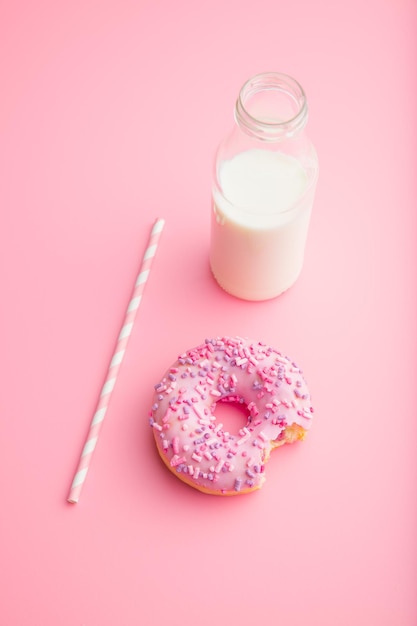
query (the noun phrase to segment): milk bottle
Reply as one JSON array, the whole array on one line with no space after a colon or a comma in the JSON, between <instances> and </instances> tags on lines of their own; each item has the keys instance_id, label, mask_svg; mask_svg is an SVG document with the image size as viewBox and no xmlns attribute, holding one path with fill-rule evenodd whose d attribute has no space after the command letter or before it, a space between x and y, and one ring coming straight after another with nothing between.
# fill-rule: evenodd
<instances>
[{"instance_id":1,"label":"milk bottle","mask_svg":"<svg viewBox=\"0 0 417 626\"><path fill-rule=\"evenodd\" d=\"M213 190L213 202L211 224L210 262L212 273L221 287L234 296L248 300L264 300L278 296L294 284L302 269L309 222L318 172L318 160L314 149L304 132L307 116L307 101L301 86L293 79L283 74L269 73L255 76L243 86L235 107L235 128L220 146L217 154Z\"/></svg>"}]
</instances>

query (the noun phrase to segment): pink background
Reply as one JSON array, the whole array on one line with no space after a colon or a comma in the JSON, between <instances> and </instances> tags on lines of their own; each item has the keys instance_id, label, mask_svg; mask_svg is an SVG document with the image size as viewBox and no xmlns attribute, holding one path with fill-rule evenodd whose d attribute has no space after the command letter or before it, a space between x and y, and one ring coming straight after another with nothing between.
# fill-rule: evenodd
<instances>
[{"instance_id":1,"label":"pink background","mask_svg":"<svg viewBox=\"0 0 417 626\"><path fill-rule=\"evenodd\" d=\"M282 624L286 626L417 625L416 399L416 214L417 6L414 0L289 1L261 0L251 3L234 0L189 1L41 0L0 3L0 189L2 277L0 462L1 466L0 623L9 626L163 626ZM247 303L228 296L215 285L208 268L211 169L216 145L232 124L234 101L243 82L254 73L272 70L290 73L304 85L310 103L309 133L319 153L321 170L303 274L291 291L271 302ZM216 334L239 334L265 340L300 362L313 394L316 419L307 441L274 453L267 467L267 483L259 493L235 498L212 498L187 487L166 472L155 452L147 418L154 384L179 353ZM65 501L153 220L164 216L166 226L82 496L77 506Z\"/></svg>"}]
</instances>

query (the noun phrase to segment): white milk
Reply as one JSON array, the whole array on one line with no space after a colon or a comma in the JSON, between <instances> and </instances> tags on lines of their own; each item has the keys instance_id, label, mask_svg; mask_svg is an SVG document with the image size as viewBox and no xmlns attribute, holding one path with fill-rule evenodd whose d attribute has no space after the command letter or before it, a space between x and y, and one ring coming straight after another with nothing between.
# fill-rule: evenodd
<instances>
[{"instance_id":1,"label":"white milk","mask_svg":"<svg viewBox=\"0 0 417 626\"><path fill-rule=\"evenodd\" d=\"M308 189L309 181L305 170L297 159L280 152L257 149L253 149L238 154L230 160L221 162L218 175L220 190L216 188L213 193L214 201L212 216L210 262L213 274L220 286L232 295L249 300L265 300L281 294L295 282L302 268L314 189Z\"/></svg>"}]
</instances>

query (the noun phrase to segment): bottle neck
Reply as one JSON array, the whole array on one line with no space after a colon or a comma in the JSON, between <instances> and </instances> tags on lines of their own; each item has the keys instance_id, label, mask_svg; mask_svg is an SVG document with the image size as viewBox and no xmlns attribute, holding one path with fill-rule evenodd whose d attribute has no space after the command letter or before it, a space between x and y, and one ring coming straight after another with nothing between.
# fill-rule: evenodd
<instances>
[{"instance_id":1,"label":"bottle neck","mask_svg":"<svg viewBox=\"0 0 417 626\"><path fill-rule=\"evenodd\" d=\"M291 138L300 133L306 124L308 116L308 108L305 94L299 83L291 77L284 74L270 72L256 75L245 83L241 90L235 106L235 119L237 124L246 134L267 142L276 142Z\"/></svg>"}]
</instances>

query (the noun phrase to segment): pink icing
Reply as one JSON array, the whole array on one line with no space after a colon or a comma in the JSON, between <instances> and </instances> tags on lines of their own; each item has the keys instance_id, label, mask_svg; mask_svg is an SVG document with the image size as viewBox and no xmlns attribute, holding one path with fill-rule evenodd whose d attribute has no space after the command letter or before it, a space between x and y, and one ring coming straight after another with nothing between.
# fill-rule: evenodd
<instances>
[{"instance_id":1,"label":"pink icing","mask_svg":"<svg viewBox=\"0 0 417 626\"><path fill-rule=\"evenodd\" d=\"M156 385L150 421L159 453L169 469L185 482L202 491L219 495L234 495L259 489L265 480L265 464L273 448L285 442L288 427L297 425L302 433L309 428L313 414L308 390L300 369L289 359L273 348L261 343L238 337L220 337L207 339L205 343L182 354L168 370L160 382ZM248 410L248 422L237 435L228 433L217 420L214 411L218 401L244 403Z\"/></svg>"}]
</instances>

